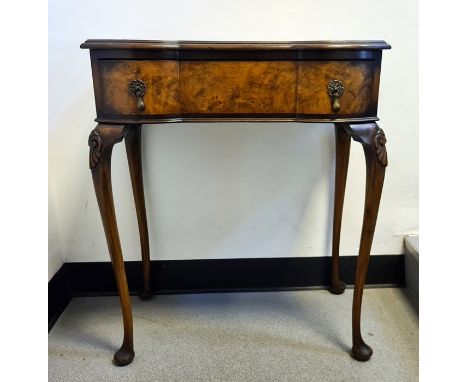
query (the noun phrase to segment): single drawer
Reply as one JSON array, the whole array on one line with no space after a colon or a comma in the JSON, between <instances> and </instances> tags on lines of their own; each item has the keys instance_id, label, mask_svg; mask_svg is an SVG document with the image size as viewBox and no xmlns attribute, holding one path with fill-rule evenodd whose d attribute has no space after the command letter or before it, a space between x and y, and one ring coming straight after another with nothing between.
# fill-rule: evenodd
<instances>
[{"instance_id":1,"label":"single drawer","mask_svg":"<svg viewBox=\"0 0 468 382\"><path fill-rule=\"evenodd\" d=\"M289 61L206 61L202 62L192 61L185 61L180 63L180 99L182 107L182 112L190 114L265 114L269 113L276 114L296 114L296 92L297 66L295 62Z\"/></svg>"},{"instance_id":2,"label":"single drawer","mask_svg":"<svg viewBox=\"0 0 468 382\"><path fill-rule=\"evenodd\" d=\"M356 115L376 115L376 107L378 92L378 71L376 74L374 61L300 61L298 67L297 114L308 114L317 115L321 114ZM341 95L333 97L334 92ZM373 93L376 86L376 94ZM335 109L332 107L335 101Z\"/></svg>"},{"instance_id":3,"label":"single drawer","mask_svg":"<svg viewBox=\"0 0 468 382\"><path fill-rule=\"evenodd\" d=\"M379 77L379 65L374 60L352 61L312 61L216 61L164 60L117 60L108 59L97 61L95 77L95 94L98 116L216 116L229 115L250 116L270 114L281 116L311 116L332 118L347 117L371 117L376 115Z\"/></svg>"},{"instance_id":4,"label":"single drawer","mask_svg":"<svg viewBox=\"0 0 468 382\"><path fill-rule=\"evenodd\" d=\"M98 114L113 115L171 115L180 113L179 90L179 62L170 60L98 60L98 75L101 86L95 89L95 95ZM136 80L142 81L145 88L142 97L144 108L138 108L138 98L130 89L131 83Z\"/></svg>"}]
</instances>

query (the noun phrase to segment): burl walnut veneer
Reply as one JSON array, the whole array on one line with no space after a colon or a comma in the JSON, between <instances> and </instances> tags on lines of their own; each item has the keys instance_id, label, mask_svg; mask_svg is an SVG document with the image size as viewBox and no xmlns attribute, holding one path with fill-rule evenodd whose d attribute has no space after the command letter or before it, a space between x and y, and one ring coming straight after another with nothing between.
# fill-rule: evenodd
<instances>
[{"instance_id":1,"label":"burl walnut veneer","mask_svg":"<svg viewBox=\"0 0 468 382\"><path fill-rule=\"evenodd\" d=\"M111 158L113 146L120 141L125 141L139 227L142 255L144 288L139 295L143 298L150 298L150 258L141 164L141 125L145 123L188 122L256 121L287 122L285 121L334 123L336 138L336 169L331 278L330 293L342 294L346 286L341 280L339 268L339 249L341 222L351 138L363 145L367 171L363 225L355 280L352 313L352 356L361 362L370 359L373 350L362 340L360 325L361 303L387 162L385 134L376 123L382 50L391 48L385 41L249 42L210 42L99 40L88 40L80 46L90 51L98 125L90 134L88 143L90 147L89 163L120 297L124 326L123 344L114 357L116 365L127 365L134 359L132 314L130 299L115 214L111 181Z\"/></svg>"}]
</instances>

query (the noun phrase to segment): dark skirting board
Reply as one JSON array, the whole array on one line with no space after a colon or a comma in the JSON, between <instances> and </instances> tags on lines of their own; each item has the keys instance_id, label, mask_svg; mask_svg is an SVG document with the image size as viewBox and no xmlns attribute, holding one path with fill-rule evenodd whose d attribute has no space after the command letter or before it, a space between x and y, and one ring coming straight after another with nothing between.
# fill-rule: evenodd
<instances>
[{"instance_id":1,"label":"dark skirting board","mask_svg":"<svg viewBox=\"0 0 468 382\"><path fill-rule=\"evenodd\" d=\"M156 294L249 291L264 291L298 289L305 289L313 287L328 287L331 257L219 259L183 260L165 260L151 261L151 276L152 288ZM49 331L72 297L84 296L117 295L117 290L110 262L78 262L74 263L65 263L49 283ZM405 282L404 255L380 255L371 257L366 285L382 285L403 286ZM125 263L130 293L135 294L142 288L142 276L141 261L129 261ZM343 281L350 287L354 283L355 267L358 256L344 256L339 259Z\"/></svg>"},{"instance_id":2,"label":"dark skirting board","mask_svg":"<svg viewBox=\"0 0 468 382\"><path fill-rule=\"evenodd\" d=\"M63 264L61 268L57 272L48 283L48 330L50 331L53 326L70 301L71 299L71 295L66 270L66 264Z\"/></svg>"}]
</instances>

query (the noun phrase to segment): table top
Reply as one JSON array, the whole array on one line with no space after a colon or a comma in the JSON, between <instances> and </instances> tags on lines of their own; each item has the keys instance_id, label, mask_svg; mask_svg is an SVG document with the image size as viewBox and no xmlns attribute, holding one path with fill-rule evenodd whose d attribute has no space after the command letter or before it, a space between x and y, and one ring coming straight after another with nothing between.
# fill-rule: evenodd
<instances>
[{"instance_id":1,"label":"table top","mask_svg":"<svg viewBox=\"0 0 468 382\"><path fill-rule=\"evenodd\" d=\"M392 47L383 40L362 40L322 41L218 41L172 41L150 40L102 39L89 39L79 46L83 49L141 49L145 50L150 49L203 50L376 50L389 49Z\"/></svg>"}]
</instances>

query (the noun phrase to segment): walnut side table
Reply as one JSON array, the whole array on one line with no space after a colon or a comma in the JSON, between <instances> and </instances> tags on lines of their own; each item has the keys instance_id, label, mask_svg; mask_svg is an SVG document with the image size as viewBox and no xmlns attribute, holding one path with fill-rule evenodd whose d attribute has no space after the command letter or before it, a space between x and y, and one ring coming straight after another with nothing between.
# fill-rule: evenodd
<instances>
[{"instance_id":1,"label":"walnut side table","mask_svg":"<svg viewBox=\"0 0 468 382\"><path fill-rule=\"evenodd\" d=\"M355 281L352 312L352 356L361 362L370 359L372 350L361 337L360 321L362 296L387 162L385 134L376 123L382 50L391 48L385 41L236 42L148 41L120 40L88 40L80 46L90 51L98 125L89 136L89 163L120 298L124 327L123 344L114 357L116 364L122 366L131 363L134 357L132 311L115 214L111 181L111 158L113 146L125 139L128 160L138 221L142 254L144 289L139 296L150 297L150 258L141 164L141 125L180 122L215 122L246 121L334 123L336 135L336 165L331 280L330 293L342 294L346 285L340 279L339 264L339 249L341 222L351 138L363 145L366 163L366 183L364 216Z\"/></svg>"}]
</instances>

